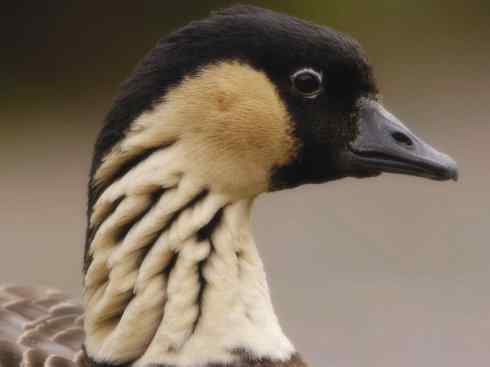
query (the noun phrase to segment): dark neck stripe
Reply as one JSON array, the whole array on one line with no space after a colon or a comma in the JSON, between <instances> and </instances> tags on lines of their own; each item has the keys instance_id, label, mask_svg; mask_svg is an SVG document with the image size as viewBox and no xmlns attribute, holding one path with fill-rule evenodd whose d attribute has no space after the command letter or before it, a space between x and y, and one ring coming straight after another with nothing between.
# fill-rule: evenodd
<instances>
[{"instance_id":1,"label":"dark neck stripe","mask_svg":"<svg viewBox=\"0 0 490 367\"><path fill-rule=\"evenodd\" d=\"M196 195L185 205L177 211L174 214L169 220L161 229L154 233L148 244L145 247L149 249L153 246L162 233L168 230L179 217L182 212L196 205L203 200L204 200L209 193L209 189L204 189ZM137 224L158 202L166 190L162 189L152 193L152 199L150 205L143 212L121 228L118 234L118 240L122 241L133 226ZM84 272L86 273L92 261L92 257L89 253L90 245L98 229L103 222L98 225L87 229L84 262ZM119 199L116 205L113 206L111 213L115 211L122 200L123 199ZM110 212L104 219L105 220L110 216Z\"/></svg>"},{"instance_id":2,"label":"dark neck stripe","mask_svg":"<svg viewBox=\"0 0 490 367\"><path fill-rule=\"evenodd\" d=\"M194 333L202 313L202 302L203 294L206 283L203 273L203 268L207 260L207 258L198 263L197 266L199 285L199 290L196 302L198 309L198 314L192 326L192 331L187 339L189 339ZM196 205L204 199L209 194L209 190L203 190L198 194L183 208L174 215L166 226L156 234L152 241L153 243L148 246L148 250L152 247L154 242L159 238L160 234L169 229L183 211ZM197 236L198 241L202 241L205 239L200 236L200 233L204 230L211 236L213 229L217 226L222 215L222 208L215 215L210 222L198 231ZM166 274L167 278L170 277L173 270L178 260L179 253L175 252L172 257L169 264L165 268L163 272ZM170 344L168 352L176 352L176 348ZM211 252L214 248L211 238L209 236L209 240L211 244ZM185 343L181 344L185 346Z\"/></svg>"},{"instance_id":3,"label":"dark neck stripe","mask_svg":"<svg viewBox=\"0 0 490 367\"><path fill-rule=\"evenodd\" d=\"M194 334L197 327L199 323L202 313L203 301L203 297L207 282L204 276L203 271L204 267L212 253L216 250L215 249L212 237L215 230L219 225L222 219L223 213L224 208L221 208L214 216L209 223L204 226L198 231L197 235L197 239L199 242L203 241L208 240L211 246L210 253L207 258L204 259L198 263L197 267L199 286L199 290L196 301L198 309L198 313L192 327L192 330L189 336L189 338Z\"/></svg>"},{"instance_id":4,"label":"dark neck stripe","mask_svg":"<svg viewBox=\"0 0 490 367\"><path fill-rule=\"evenodd\" d=\"M95 170L92 169L89 186L87 216L87 226L85 239L84 262L83 271L86 272L92 260L89 254L89 247L96 233L100 226L117 208L124 198L123 196L116 200L106 215L102 219L98 225L91 227L90 224L90 220L93 212L93 208L97 201L105 190L118 180L128 173L132 169L145 160L154 153L159 150L170 147L175 142L171 142L149 149L127 161L103 183L96 185L95 182ZM121 235L125 235L123 230ZM154 201L150 207L154 205ZM125 232L129 231L130 227Z\"/></svg>"},{"instance_id":5,"label":"dark neck stripe","mask_svg":"<svg viewBox=\"0 0 490 367\"><path fill-rule=\"evenodd\" d=\"M89 247L93 240L97 232L100 228L103 223L116 211L118 207L125 198L125 196L122 196L112 203L111 206L96 225L90 226L90 216L88 220L85 243L85 252L84 256L85 258L83 271L86 272L91 261L88 254Z\"/></svg>"},{"instance_id":6,"label":"dark neck stripe","mask_svg":"<svg viewBox=\"0 0 490 367\"><path fill-rule=\"evenodd\" d=\"M151 249L160 236L165 232L168 231L184 211L196 205L200 202L205 199L209 192L206 188L200 192L195 196L185 205L173 214L167 223L163 227L153 234L149 242L145 247Z\"/></svg>"},{"instance_id":7,"label":"dark neck stripe","mask_svg":"<svg viewBox=\"0 0 490 367\"><path fill-rule=\"evenodd\" d=\"M120 244L124 240L130 230L148 214L154 207L159 201L162 196L167 190L165 189L159 189L151 194L150 203L145 210L130 221L121 227L117 234L117 240Z\"/></svg>"},{"instance_id":8,"label":"dark neck stripe","mask_svg":"<svg viewBox=\"0 0 490 367\"><path fill-rule=\"evenodd\" d=\"M95 181L95 176L96 172L92 172L90 183L89 202L90 208L94 205L102 193L110 186L115 182L127 174L131 170L147 159L150 156L154 153L160 150L165 149L173 145L176 141L172 141L158 146L153 148L148 149L123 163L122 165L107 178L103 182L96 184Z\"/></svg>"},{"instance_id":9,"label":"dark neck stripe","mask_svg":"<svg viewBox=\"0 0 490 367\"><path fill-rule=\"evenodd\" d=\"M162 233L170 229L171 227L183 212L197 205L205 199L210 191L206 189L200 192L196 195L185 205L174 214L166 225L153 236L150 243L145 246L148 252ZM196 239L199 241L209 241L211 246L211 253L215 252L212 237L214 232L221 222L224 208L220 208L210 221L196 232ZM209 258L209 256L197 264L199 284L199 291L196 301L198 309L198 314L193 324L191 333L189 338L193 335L197 327L202 314L203 295L206 287L206 280L203 274L204 267ZM140 215L132 221L126 225L123 231L125 236L133 226L146 215L160 198L164 191L162 190L153 194L152 204ZM129 367L134 361L121 364L112 364L105 362L100 363L87 357L90 367ZM179 254L175 251L169 263L162 271L168 278L174 269L178 260ZM115 315L112 318L120 318L124 312L122 310L121 314ZM120 232L121 238L119 239L123 240L124 236ZM171 350L174 347L170 346ZM89 264L85 266L88 268Z\"/></svg>"}]
</instances>

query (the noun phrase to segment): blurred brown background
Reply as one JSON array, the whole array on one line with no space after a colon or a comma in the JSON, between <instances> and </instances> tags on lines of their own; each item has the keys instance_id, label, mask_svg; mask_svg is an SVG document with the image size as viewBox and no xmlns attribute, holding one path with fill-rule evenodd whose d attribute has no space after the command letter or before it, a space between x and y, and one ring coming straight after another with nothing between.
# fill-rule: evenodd
<instances>
[{"instance_id":1,"label":"blurred brown background","mask_svg":"<svg viewBox=\"0 0 490 367\"><path fill-rule=\"evenodd\" d=\"M346 31L361 41L375 66L386 105L422 137L458 160L462 174L459 183L438 183L410 177L385 175L371 180L345 180L321 186L311 186L261 197L255 210L256 235L267 266L276 307L288 335L313 365L342 367L453 366L487 365L490 361L490 240L489 156L490 150L490 1L424 1L284 0L254 2ZM87 174L94 138L119 84L139 59L165 32L227 4L223 1L134 2L31 1L2 6L0 81L0 183L0 282L54 285L78 296L81 282L80 274Z\"/></svg>"}]
</instances>

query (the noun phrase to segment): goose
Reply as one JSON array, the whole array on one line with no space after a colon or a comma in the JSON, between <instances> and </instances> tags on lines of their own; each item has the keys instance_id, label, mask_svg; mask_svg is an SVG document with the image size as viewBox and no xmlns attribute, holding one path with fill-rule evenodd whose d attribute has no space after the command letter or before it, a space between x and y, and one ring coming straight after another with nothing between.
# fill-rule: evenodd
<instances>
[{"instance_id":1,"label":"goose","mask_svg":"<svg viewBox=\"0 0 490 367\"><path fill-rule=\"evenodd\" d=\"M208 18L190 23L160 40L122 85L96 142L89 182L86 241L83 271L83 306L53 288L5 286L0 289L0 366L27 366L145 367L150 366L188 367L209 366L302 367L307 365L284 333L274 311L264 268L251 232L250 217L255 198L262 193L333 181L347 177L368 178L386 172L417 176L441 181L459 178L456 162L419 138L382 105L371 65L360 45L347 35L274 11L252 6L240 5L212 13Z\"/></svg>"}]
</instances>

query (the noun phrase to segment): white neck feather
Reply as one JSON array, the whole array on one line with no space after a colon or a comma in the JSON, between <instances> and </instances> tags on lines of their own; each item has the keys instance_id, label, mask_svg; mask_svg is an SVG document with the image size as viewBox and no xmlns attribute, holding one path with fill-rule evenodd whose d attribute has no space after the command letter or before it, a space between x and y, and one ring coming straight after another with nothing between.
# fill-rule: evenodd
<instances>
[{"instance_id":1,"label":"white neck feather","mask_svg":"<svg viewBox=\"0 0 490 367\"><path fill-rule=\"evenodd\" d=\"M85 288L86 317L85 324L87 351L92 360L114 364L131 363L139 367L154 364L195 367L211 363L230 363L246 352L253 357L286 362L294 352L292 345L282 332L273 310L262 264L252 237L249 219L253 197L268 190L271 170L289 161L296 152L297 143L290 133L291 127L288 113L272 82L262 73L242 63L233 61L209 65L168 91L164 99L134 120L122 139L104 156L93 177L95 186L102 191L92 208Z\"/></svg>"},{"instance_id":2,"label":"white neck feather","mask_svg":"<svg viewBox=\"0 0 490 367\"><path fill-rule=\"evenodd\" d=\"M237 350L244 350L255 357L286 361L294 352L292 345L283 333L273 310L262 262L251 234L250 212L253 199L236 200L208 189L203 183L187 177L175 164L175 157L180 155L178 146L171 146L156 151L105 190L94 206L91 222L95 234L88 250L92 259L85 278L86 328L86 346L89 356L99 362L121 363L134 362L135 367L156 364L180 366L199 366L211 363L229 363L237 359Z\"/></svg>"}]
</instances>

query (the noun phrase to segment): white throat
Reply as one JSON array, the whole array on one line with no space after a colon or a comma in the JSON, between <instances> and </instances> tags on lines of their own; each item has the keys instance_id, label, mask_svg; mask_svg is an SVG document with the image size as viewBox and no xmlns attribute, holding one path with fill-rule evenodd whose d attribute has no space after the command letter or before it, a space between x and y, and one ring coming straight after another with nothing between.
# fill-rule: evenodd
<instances>
[{"instance_id":1,"label":"white throat","mask_svg":"<svg viewBox=\"0 0 490 367\"><path fill-rule=\"evenodd\" d=\"M96 202L91 219L94 235L88 251L92 258L85 277L86 329L86 346L89 357L99 362L109 362L115 364L131 362L136 366L159 364L179 366L198 366L214 363L231 363L239 357L239 351L244 351L253 357L284 361L292 356L294 349L280 327L272 306L264 269L251 233L250 212L253 199L234 201L225 195L208 190L198 182L169 170L170 159L178 148L170 146L154 152L119 180L108 187ZM157 189L153 182L161 183Z\"/></svg>"}]
</instances>

